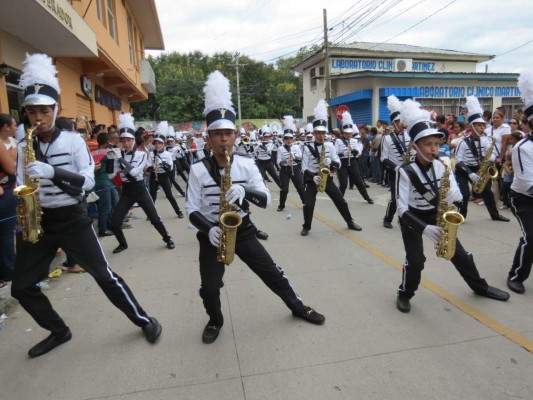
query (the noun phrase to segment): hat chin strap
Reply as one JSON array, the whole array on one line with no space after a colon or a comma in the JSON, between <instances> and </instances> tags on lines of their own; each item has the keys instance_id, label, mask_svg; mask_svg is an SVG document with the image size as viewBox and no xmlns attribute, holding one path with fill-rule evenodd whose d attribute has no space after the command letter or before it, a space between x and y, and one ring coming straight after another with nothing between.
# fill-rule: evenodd
<instances>
[{"instance_id":1,"label":"hat chin strap","mask_svg":"<svg viewBox=\"0 0 533 400\"><path fill-rule=\"evenodd\" d=\"M431 163L433 160L428 159L420 150L416 144L417 143L413 143L412 146L414 148L418 155L420 155L426 162Z\"/></svg>"}]
</instances>

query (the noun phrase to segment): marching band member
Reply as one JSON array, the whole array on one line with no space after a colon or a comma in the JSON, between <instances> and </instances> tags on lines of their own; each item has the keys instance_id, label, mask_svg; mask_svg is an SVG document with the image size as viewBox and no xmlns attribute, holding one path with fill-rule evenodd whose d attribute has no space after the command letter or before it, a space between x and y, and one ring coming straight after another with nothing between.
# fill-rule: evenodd
<instances>
[{"instance_id":1,"label":"marching band member","mask_svg":"<svg viewBox=\"0 0 533 400\"><path fill-rule=\"evenodd\" d=\"M383 136L382 143L381 160L388 173L391 195L386 211L383 222L384 228L393 229L392 221L397 208L395 195L396 191L397 176L396 172L398 167L401 166L405 158L409 157L409 137L404 130L404 126L401 120L401 111L402 103L396 96L392 95L388 97L387 107L389 107L391 124L394 130L388 135Z\"/></svg>"},{"instance_id":2,"label":"marching band member","mask_svg":"<svg viewBox=\"0 0 533 400\"><path fill-rule=\"evenodd\" d=\"M459 211L466 219L468 206L470 195L470 183L474 184L482 178L477 173L480 167L481 162L485 157L492 142L492 139L483 134L486 126L486 122L482 117L483 111L477 97L473 96L468 96L466 102L468 110L468 122L471 127L472 133L470 136L462 138L457 144L455 157L457 182L463 196L463 200ZM496 205L495 199L491 189L492 184L490 178L481 194L492 220L499 221L509 222L509 219L499 214ZM490 163L496 159L496 154L494 150L490 157Z\"/></svg>"},{"instance_id":3,"label":"marching band member","mask_svg":"<svg viewBox=\"0 0 533 400\"><path fill-rule=\"evenodd\" d=\"M268 181L268 176L266 175L267 171L279 188L281 188L281 185L279 177L272 162L271 154L274 147L272 140L272 135L269 126L265 123L261 129L262 133L261 142L257 144L254 151L255 153L257 166L261 172L263 177Z\"/></svg>"},{"instance_id":4,"label":"marching band member","mask_svg":"<svg viewBox=\"0 0 533 400\"><path fill-rule=\"evenodd\" d=\"M231 186L224 195L227 202L236 206L243 220L236 233L235 253L275 293L282 299L295 316L315 324L324 324L325 317L309 307L304 305L290 284L283 271L273 260L257 239L255 233L256 229L249 216L248 201L262 208L267 208L271 200L270 195L253 160L232 153L234 143L236 139L235 112L232 106L228 80L217 70L209 75L204 89L205 95L205 111L208 134L207 138L212 150L212 155L192 165L187 190L186 210L192 224L198 228L197 238L200 246L200 271L201 281L200 294L209 320L202 333L202 342L211 343L216 340L224 323L220 298L220 289L223 285L223 276L225 272L225 264L217 259L217 249L220 244L222 230L219 226L219 201L212 201L221 197L221 180L225 178L227 162L225 155L225 150L230 154Z\"/></svg>"},{"instance_id":5,"label":"marching band member","mask_svg":"<svg viewBox=\"0 0 533 400\"><path fill-rule=\"evenodd\" d=\"M184 171L189 175L190 166L188 158L189 158L189 152L186 145L183 140L185 134L179 131L176 135L176 147L177 149L175 155L176 164L176 168L182 178L185 176ZM187 182L188 178L184 180Z\"/></svg>"},{"instance_id":6,"label":"marching band member","mask_svg":"<svg viewBox=\"0 0 533 400\"><path fill-rule=\"evenodd\" d=\"M294 118L291 116L284 116L284 145L279 148L277 154L277 163L280 168L280 181L281 185L280 198L280 202L277 211L281 211L284 210L287 197L289 190L289 182L292 181L298 193L303 204L305 201L303 185L303 180L301 172L301 164L302 154L298 145L293 144L294 133L297 131L294 122Z\"/></svg>"},{"instance_id":7,"label":"marching band member","mask_svg":"<svg viewBox=\"0 0 533 400\"><path fill-rule=\"evenodd\" d=\"M349 176L351 183L356 185L360 194L369 204L375 203L369 196L361 175L357 159L360 155L362 150L361 142L351 136L355 133L359 134L359 131L353 122L350 113L346 111L342 115L342 126L339 138L335 140L335 147L341 161L341 165L338 171L339 189L344 197L348 184Z\"/></svg>"},{"instance_id":8,"label":"marching band member","mask_svg":"<svg viewBox=\"0 0 533 400\"><path fill-rule=\"evenodd\" d=\"M49 274L49 267L59 247L84 266L85 270L94 278L111 302L125 314L133 323L141 328L147 340L153 343L160 336L162 329L158 321L144 311L123 279L111 270L103 252L86 209L81 202L84 192L94 187L94 164L83 137L58 129L55 125L58 108L59 83L56 77L57 71L50 57L44 54L33 54L26 57L20 81L25 91L24 103L32 126L40 125L34 131L33 149L36 154L27 154L27 142L19 143L17 174L19 184L27 183L24 177L40 179L38 194L42 210L41 226L44 233L36 243L23 240L21 234L17 239L17 259L11 293L41 327L51 332L48 337L30 349L28 353L30 357L39 357L71 339L72 335L69 328L53 308L49 300L37 284ZM28 157L37 159L26 164Z\"/></svg>"},{"instance_id":9,"label":"marching band member","mask_svg":"<svg viewBox=\"0 0 533 400\"><path fill-rule=\"evenodd\" d=\"M522 294L526 291L523 282L530 276L533 260L533 134L530 129L528 135L514 146L512 152L512 161L514 177L511 187L510 209L518 221L522 231L522 236L519 241L508 277L507 284L510 290ZM518 80L518 85L525 104L524 114L528 121L529 128L533 129L533 69L521 74Z\"/></svg>"},{"instance_id":10,"label":"marching band member","mask_svg":"<svg viewBox=\"0 0 533 400\"><path fill-rule=\"evenodd\" d=\"M150 154L147 161L147 165L150 170L150 195L155 205L157 194L160 185L163 190L167 199L171 205L178 218L183 218L184 216L177 202L172 193L171 180L173 180L172 174L174 174L172 155L164 149L165 136L159 135L154 138L154 149Z\"/></svg>"},{"instance_id":11,"label":"marching band member","mask_svg":"<svg viewBox=\"0 0 533 400\"><path fill-rule=\"evenodd\" d=\"M171 237L168 233L161 219L158 215L153 201L148 192L143 180L143 173L148 161L148 156L146 152L137 150L134 148L135 143L133 117L128 113L124 113L120 115L119 131L122 148L115 159L114 171L120 171L120 176L123 183L121 195L119 201L116 206L110 224L110 230L114 233L119 245L112 253L119 253L129 248L121 226L125 216L134 203L138 203L143 210L154 227L162 237L168 249L174 249L175 245ZM107 156L109 159L111 152Z\"/></svg>"},{"instance_id":12,"label":"marching band member","mask_svg":"<svg viewBox=\"0 0 533 400\"><path fill-rule=\"evenodd\" d=\"M440 139L445 135L431 126L430 112L420 108L420 104L409 99L404 102L401 112L403 119L407 124L412 146L416 153L416 160L403 165L398 169L398 183L396 192L398 212L402 236L406 253L406 260L403 267L402 282L399 288L396 305L399 311L406 313L410 311L410 300L414 295L420 283L422 270L426 259L424 255L422 235L426 236L432 241L436 243L440 241L443 233L442 227L437 226L437 214L441 191L442 178L445 171L445 167L442 162L436 159L440 145ZM485 279L481 278L470 252L466 252L457 239L455 255L450 260L472 290L479 295L498 300L505 301L509 299L509 294L497 288L488 285ZM449 172L449 189L445 200L449 205L461 200L462 196L457 186L453 173Z\"/></svg>"},{"instance_id":13,"label":"marching band member","mask_svg":"<svg viewBox=\"0 0 533 400\"><path fill-rule=\"evenodd\" d=\"M311 228L318 187L322 179L320 175L321 161L320 163L321 155L324 147L324 164L332 171L336 170L340 164L339 158L332 143L324 141L327 131L327 104L322 98L318 103L314 111L315 119L313 125L315 142L305 145L302 160L302 169L304 177L305 187L305 200L303 209L304 221L303 228L301 232L301 236L307 236ZM359 231L363 229L353 221L353 220L346 201L338 188L333 181L331 174L328 175L325 192L334 203L347 225L349 229Z\"/></svg>"}]
</instances>

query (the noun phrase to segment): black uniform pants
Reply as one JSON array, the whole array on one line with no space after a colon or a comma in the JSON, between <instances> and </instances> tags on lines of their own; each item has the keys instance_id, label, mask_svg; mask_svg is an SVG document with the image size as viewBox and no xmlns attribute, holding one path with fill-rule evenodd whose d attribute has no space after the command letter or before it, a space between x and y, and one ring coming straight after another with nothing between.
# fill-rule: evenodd
<instances>
[{"instance_id":1,"label":"black uniform pants","mask_svg":"<svg viewBox=\"0 0 533 400\"><path fill-rule=\"evenodd\" d=\"M157 191L160 185L163 190L167 199L171 205L176 215L180 213L180 209L178 204L176 200L173 196L169 175L168 173L162 173L158 174L153 171L150 175L150 195L154 203L155 203L157 196Z\"/></svg>"},{"instance_id":2,"label":"black uniform pants","mask_svg":"<svg viewBox=\"0 0 533 400\"><path fill-rule=\"evenodd\" d=\"M166 242L170 237L163 223L157 213L154 203L142 181L124 182L121 196L115 208L110 224L110 229L114 234L120 245L127 246L127 242L121 226L124 219L130 208L136 203L143 209L150 221Z\"/></svg>"},{"instance_id":3,"label":"black uniform pants","mask_svg":"<svg viewBox=\"0 0 533 400\"><path fill-rule=\"evenodd\" d=\"M290 310L301 311L304 305L290 284L282 269L277 265L256 237L256 227L246 217L238 230L235 248L235 254L276 294L283 300ZM217 261L217 248L211 244L207 235L198 231L197 236L200 245L199 258L201 281L200 295L211 322L222 327L224 320L221 308L220 289L223 285L223 277L225 270L225 264Z\"/></svg>"},{"instance_id":4,"label":"black uniform pants","mask_svg":"<svg viewBox=\"0 0 533 400\"><path fill-rule=\"evenodd\" d=\"M424 268L426 258L424 254L422 234L404 224L400 217L400 224L403 242L406 253L406 260L403 266L402 282L399 288L398 295L412 298L417 290L421 280L421 273ZM480 276L471 253L464 250L459 240L456 241L456 251L454 257L450 260L460 274L471 289L478 294L485 294L488 288L487 282ZM427 223L432 225L436 224L436 215L428 216L416 215Z\"/></svg>"},{"instance_id":5,"label":"black uniform pants","mask_svg":"<svg viewBox=\"0 0 533 400\"><path fill-rule=\"evenodd\" d=\"M190 171L190 166L185 156L176 160L176 166L178 174L183 178L186 183L188 179L188 175ZM185 176L185 171L187 174L187 176Z\"/></svg>"},{"instance_id":6,"label":"black uniform pants","mask_svg":"<svg viewBox=\"0 0 533 400\"><path fill-rule=\"evenodd\" d=\"M338 171L339 187L341 193L344 197L348 184L348 178L350 178L350 183L351 185L355 184L358 190L362 197L366 200L370 199L360 172L357 160L355 157L352 157L349 164L347 159L341 159L342 164Z\"/></svg>"},{"instance_id":7,"label":"black uniform pants","mask_svg":"<svg viewBox=\"0 0 533 400\"><path fill-rule=\"evenodd\" d=\"M384 221L388 222L392 222L397 209L396 198L397 174L396 170L388 169L388 176L390 188L391 195L386 211L384 218Z\"/></svg>"},{"instance_id":8,"label":"black uniform pants","mask_svg":"<svg viewBox=\"0 0 533 400\"><path fill-rule=\"evenodd\" d=\"M22 240L21 234L17 238L17 258L15 272L12 287L12 294L41 327L59 335L67 330L67 325L52 307L51 303L37 284L48 276L50 264L56 255L57 250L61 248L81 265L93 277L110 301L126 315L136 326L143 326L150 322L146 313L138 303L133 294L123 279L112 271L105 257L89 217L84 207L80 204L51 209L47 208L43 209L42 225L44 229L44 234L40 240L34 244Z\"/></svg>"},{"instance_id":9,"label":"black uniform pants","mask_svg":"<svg viewBox=\"0 0 533 400\"><path fill-rule=\"evenodd\" d=\"M169 172L169 180L179 193L183 196L185 196L185 193L181 186L177 183L176 178L176 169L174 168L173 170Z\"/></svg>"},{"instance_id":10,"label":"black uniform pants","mask_svg":"<svg viewBox=\"0 0 533 400\"><path fill-rule=\"evenodd\" d=\"M470 181L466 172L459 168L456 171L456 179L463 198L459 211L463 216L466 220L468 206L470 195L470 187L469 185ZM492 219L497 218L499 215L496 205L495 199L491 189L492 187L492 181L490 178L483 191L480 194L483 199L486 208L490 215ZM473 172L477 172L478 167L469 167Z\"/></svg>"},{"instance_id":11,"label":"black uniform pants","mask_svg":"<svg viewBox=\"0 0 533 400\"><path fill-rule=\"evenodd\" d=\"M523 282L529 277L533 261L533 198L511 191L510 202L510 208L513 214L518 220L522 233L522 237L520 237L518 246L516 250L511 269L508 278L513 281Z\"/></svg>"},{"instance_id":12,"label":"black uniform pants","mask_svg":"<svg viewBox=\"0 0 533 400\"><path fill-rule=\"evenodd\" d=\"M270 175L279 188L281 189L281 184L280 179L274 167L274 165L271 160L257 160L256 163L263 177L266 177L266 171Z\"/></svg>"},{"instance_id":13,"label":"black uniform pants","mask_svg":"<svg viewBox=\"0 0 533 400\"><path fill-rule=\"evenodd\" d=\"M334 203L346 223L352 222L353 220L346 201L338 188L333 181L333 178L329 175L326 187L325 192ZM304 222L303 227L309 231L311 228L316 200L317 193L317 187L313 180L307 180L305 188L305 204L303 208Z\"/></svg>"},{"instance_id":14,"label":"black uniform pants","mask_svg":"<svg viewBox=\"0 0 533 400\"><path fill-rule=\"evenodd\" d=\"M280 201L279 206L284 209L289 189L289 184L291 180L298 193L303 204L305 204L305 198L303 184L303 177L299 165L293 165L292 168L288 166L282 166L280 169L280 181L281 185L280 196Z\"/></svg>"}]
</instances>

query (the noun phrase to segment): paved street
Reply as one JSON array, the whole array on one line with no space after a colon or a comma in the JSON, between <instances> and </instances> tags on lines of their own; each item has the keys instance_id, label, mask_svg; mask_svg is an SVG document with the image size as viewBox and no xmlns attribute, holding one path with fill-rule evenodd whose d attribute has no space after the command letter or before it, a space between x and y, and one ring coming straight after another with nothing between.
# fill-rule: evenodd
<instances>
[{"instance_id":1,"label":"paved street","mask_svg":"<svg viewBox=\"0 0 533 400\"><path fill-rule=\"evenodd\" d=\"M168 251L140 208L134 211L133 229L125 231L131 248L115 256L111 252L117 244L113 236L101 241L112 268L125 279L147 312L160 320L164 330L159 342L151 346L136 327L112 306L88 274L65 275L52 280L45 291L74 334L72 340L38 359L28 359L27 350L47 335L18 305L10 314L0 330L0 398L8 400L44 399L65 400L109 399L118 400L179 399L257 400L294 399L439 399L498 400L503 399L533 399L533 313L533 281L527 281L525 295L513 294L506 304L472 294L451 263L435 257L432 244L426 240L426 266L423 285L413 299L411 314L402 314L395 309L396 290L400 282L404 251L397 223L391 231L380 226L390 192L371 183L370 193L377 203L369 206L354 190L346 193L355 221L363 227L363 232L348 231L332 202L324 195L317 198L316 217L308 237L300 237L302 214L292 187L286 212L276 212L278 193L273 191L273 205L267 210L254 208L252 218L258 227L271 235L264 243L304 302L327 316L324 326L315 326L293 317L283 303L238 259L227 269L221 296L226 322L217 341L209 346L201 343L201 332L207 320L199 295L198 244L187 219L176 219L161 192L156 205L176 243L176 250ZM506 289L505 280L519 236L519 226L508 210L501 213L512 218L511 223L492 222L485 207L470 204L469 217L458 233L465 248L472 251L482 276L491 284ZM181 208L185 199L178 197Z\"/></svg>"}]
</instances>

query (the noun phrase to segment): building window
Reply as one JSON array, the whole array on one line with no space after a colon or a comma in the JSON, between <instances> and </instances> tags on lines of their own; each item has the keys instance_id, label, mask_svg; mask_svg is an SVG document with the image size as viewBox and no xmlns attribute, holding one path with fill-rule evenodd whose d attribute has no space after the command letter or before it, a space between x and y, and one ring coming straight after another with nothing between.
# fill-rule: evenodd
<instances>
[{"instance_id":1,"label":"building window","mask_svg":"<svg viewBox=\"0 0 533 400\"><path fill-rule=\"evenodd\" d=\"M135 59L134 38L133 31L132 20L129 14L127 16L128 42L130 62L130 63L135 66L136 64Z\"/></svg>"},{"instance_id":2,"label":"building window","mask_svg":"<svg viewBox=\"0 0 533 400\"><path fill-rule=\"evenodd\" d=\"M519 109L524 109L524 104L520 97L505 97L503 98L502 99L502 105L506 110L506 114L505 118L507 121L511 118L513 118L513 113Z\"/></svg>"},{"instance_id":3,"label":"building window","mask_svg":"<svg viewBox=\"0 0 533 400\"><path fill-rule=\"evenodd\" d=\"M323 77L324 75L325 77L325 67L319 67L319 76Z\"/></svg>"},{"instance_id":4,"label":"building window","mask_svg":"<svg viewBox=\"0 0 533 400\"><path fill-rule=\"evenodd\" d=\"M107 7L107 14L108 26L111 37L115 40L117 39L116 36L116 23L114 13L114 0L106 0Z\"/></svg>"},{"instance_id":5,"label":"building window","mask_svg":"<svg viewBox=\"0 0 533 400\"><path fill-rule=\"evenodd\" d=\"M316 76L316 70L314 67L310 69L310 90L312 91L317 89Z\"/></svg>"},{"instance_id":6,"label":"building window","mask_svg":"<svg viewBox=\"0 0 533 400\"><path fill-rule=\"evenodd\" d=\"M104 18L102 2L104 0L96 0L96 3L98 20L103 23L104 22Z\"/></svg>"}]
</instances>

